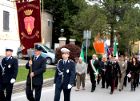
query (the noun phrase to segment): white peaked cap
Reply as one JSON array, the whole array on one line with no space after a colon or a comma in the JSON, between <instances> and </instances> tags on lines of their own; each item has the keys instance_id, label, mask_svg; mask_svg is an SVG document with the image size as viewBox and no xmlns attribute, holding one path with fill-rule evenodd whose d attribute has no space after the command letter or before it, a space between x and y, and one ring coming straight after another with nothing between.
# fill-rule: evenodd
<instances>
[{"instance_id":1,"label":"white peaked cap","mask_svg":"<svg viewBox=\"0 0 140 101\"><path fill-rule=\"evenodd\" d=\"M62 48L61 51L63 53L69 53L70 51L70 50L66 48Z\"/></svg>"},{"instance_id":2,"label":"white peaked cap","mask_svg":"<svg viewBox=\"0 0 140 101\"><path fill-rule=\"evenodd\" d=\"M4 49L7 51L13 51L13 47L9 46L8 46Z\"/></svg>"}]
</instances>

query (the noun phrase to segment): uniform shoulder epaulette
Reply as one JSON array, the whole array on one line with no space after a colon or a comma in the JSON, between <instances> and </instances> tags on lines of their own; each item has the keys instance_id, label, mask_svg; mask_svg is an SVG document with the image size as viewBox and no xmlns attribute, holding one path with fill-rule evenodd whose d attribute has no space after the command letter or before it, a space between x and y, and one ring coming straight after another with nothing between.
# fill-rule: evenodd
<instances>
[{"instance_id":1,"label":"uniform shoulder epaulette","mask_svg":"<svg viewBox=\"0 0 140 101\"><path fill-rule=\"evenodd\" d=\"M75 62L71 59L69 59L70 62Z\"/></svg>"},{"instance_id":2,"label":"uniform shoulder epaulette","mask_svg":"<svg viewBox=\"0 0 140 101\"><path fill-rule=\"evenodd\" d=\"M58 62L59 63L62 59L59 59Z\"/></svg>"}]
</instances>

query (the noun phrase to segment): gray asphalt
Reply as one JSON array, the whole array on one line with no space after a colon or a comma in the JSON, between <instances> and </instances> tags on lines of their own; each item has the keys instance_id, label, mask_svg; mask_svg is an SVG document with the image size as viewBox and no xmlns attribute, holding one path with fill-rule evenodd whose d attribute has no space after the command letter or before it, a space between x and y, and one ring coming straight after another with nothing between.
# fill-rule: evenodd
<instances>
[{"instance_id":1,"label":"gray asphalt","mask_svg":"<svg viewBox=\"0 0 140 101\"><path fill-rule=\"evenodd\" d=\"M110 90L110 88L106 89L102 89L101 86L102 85L97 85L97 88L95 92L91 93L90 90L91 85L89 79L87 79L86 84L86 90L75 91L75 87L73 87L71 94L71 101L140 101L140 96L139 98L140 91L140 87L136 89L136 91L134 92L130 91L130 85L129 85L125 88L124 89L124 90L120 92L117 90L116 89L113 95L111 95L109 94ZM43 88L42 94L41 101L53 101L54 95L54 88L53 86L51 87ZM12 97L12 101L27 101L25 94L25 92L21 92L21 93L14 94ZM59 101L63 101L63 91L61 95L61 100Z\"/></svg>"}]
</instances>

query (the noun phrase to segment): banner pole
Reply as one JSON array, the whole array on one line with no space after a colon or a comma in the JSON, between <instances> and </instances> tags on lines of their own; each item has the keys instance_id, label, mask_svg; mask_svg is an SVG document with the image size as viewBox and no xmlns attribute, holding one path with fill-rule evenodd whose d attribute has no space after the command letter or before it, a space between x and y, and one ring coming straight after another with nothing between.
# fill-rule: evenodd
<instances>
[{"instance_id":1,"label":"banner pole","mask_svg":"<svg viewBox=\"0 0 140 101\"><path fill-rule=\"evenodd\" d=\"M30 77L31 81L31 91L33 90L33 83L32 80L33 81L32 78L33 77ZM32 64L30 67L30 73L32 73ZM32 60L32 57L30 57L30 60Z\"/></svg>"},{"instance_id":2,"label":"banner pole","mask_svg":"<svg viewBox=\"0 0 140 101\"><path fill-rule=\"evenodd\" d=\"M32 56L32 51L30 47L29 51L30 50L29 52L30 60L33 61ZM32 78L33 77L30 77L31 81L31 91L33 90L33 83L32 80L33 81ZM32 64L30 67L30 73L32 73Z\"/></svg>"}]
</instances>

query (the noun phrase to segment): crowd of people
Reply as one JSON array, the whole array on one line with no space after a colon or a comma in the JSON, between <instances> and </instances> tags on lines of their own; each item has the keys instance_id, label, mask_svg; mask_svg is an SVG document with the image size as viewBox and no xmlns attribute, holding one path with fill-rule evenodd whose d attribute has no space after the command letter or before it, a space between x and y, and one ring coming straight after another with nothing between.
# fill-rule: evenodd
<instances>
[{"instance_id":1,"label":"crowd of people","mask_svg":"<svg viewBox=\"0 0 140 101\"><path fill-rule=\"evenodd\" d=\"M117 89L120 91L122 91L124 87L126 87L129 82L131 86L130 89L131 91L135 91L136 89L139 85L139 81L140 67L140 63L136 57L132 57L128 58L127 56L121 55L117 58L110 55L108 57L104 56L101 57L103 58L98 58L96 54L93 54L92 58L93 59L89 60L88 65L84 65L84 61L82 64L80 57L78 63L76 63L77 81L76 91L79 91L80 87L80 81L82 84L82 86L85 90L85 80L86 70L88 75L89 73L91 84L91 92L94 92L96 88L97 84L99 84L101 81L101 88L107 88L111 87L110 92L110 94L113 94L114 90ZM79 65L80 64L82 65Z\"/></svg>"},{"instance_id":2,"label":"crowd of people","mask_svg":"<svg viewBox=\"0 0 140 101\"><path fill-rule=\"evenodd\" d=\"M76 91L79 91L81 86L84 91L85 87L86 75L89 74L91 83L91 92L95 92L97 84L101 83L102 89L108 88L111 87L110 92L110 94L113 94L115 89L117 89L120 91L122 91L125 85L126 87L128 82L130 83L131 87L130 86L131 91L135 91L136 89L139 85L140 63L136 57L127 58L129 57L122 55L117 59L117 58L110 55L108 57L104 56L101 57L103 58L98 58L96 54L92 54L92 59L88 61L87 65L81 57L77 58L75 63L73 60L69 59L70 54L70 50L66 48L62 48L61 51L62 55L62 59L59 60L57 64L56 71L54 79L55 91L54 97L54 101L60 101L61 90L62 91L64 92L64 101L70 101L70 96L72 87L76 84ZM25 67L29 70L27 77L26 88L25 92L26 96L29 101L40 101L42 89L43 81L43 73L45 72L46 68L46 59L41 56L41 49L39 46L35 46L34 56L30 58ZM11 101L12 91L14 83L15 83L18 72L18 60L12 56L13 50L11 49L6 49L5 51L5 55L6 55L2 60L0 66L0 101Z\"/></svg>"}]
</instances>

